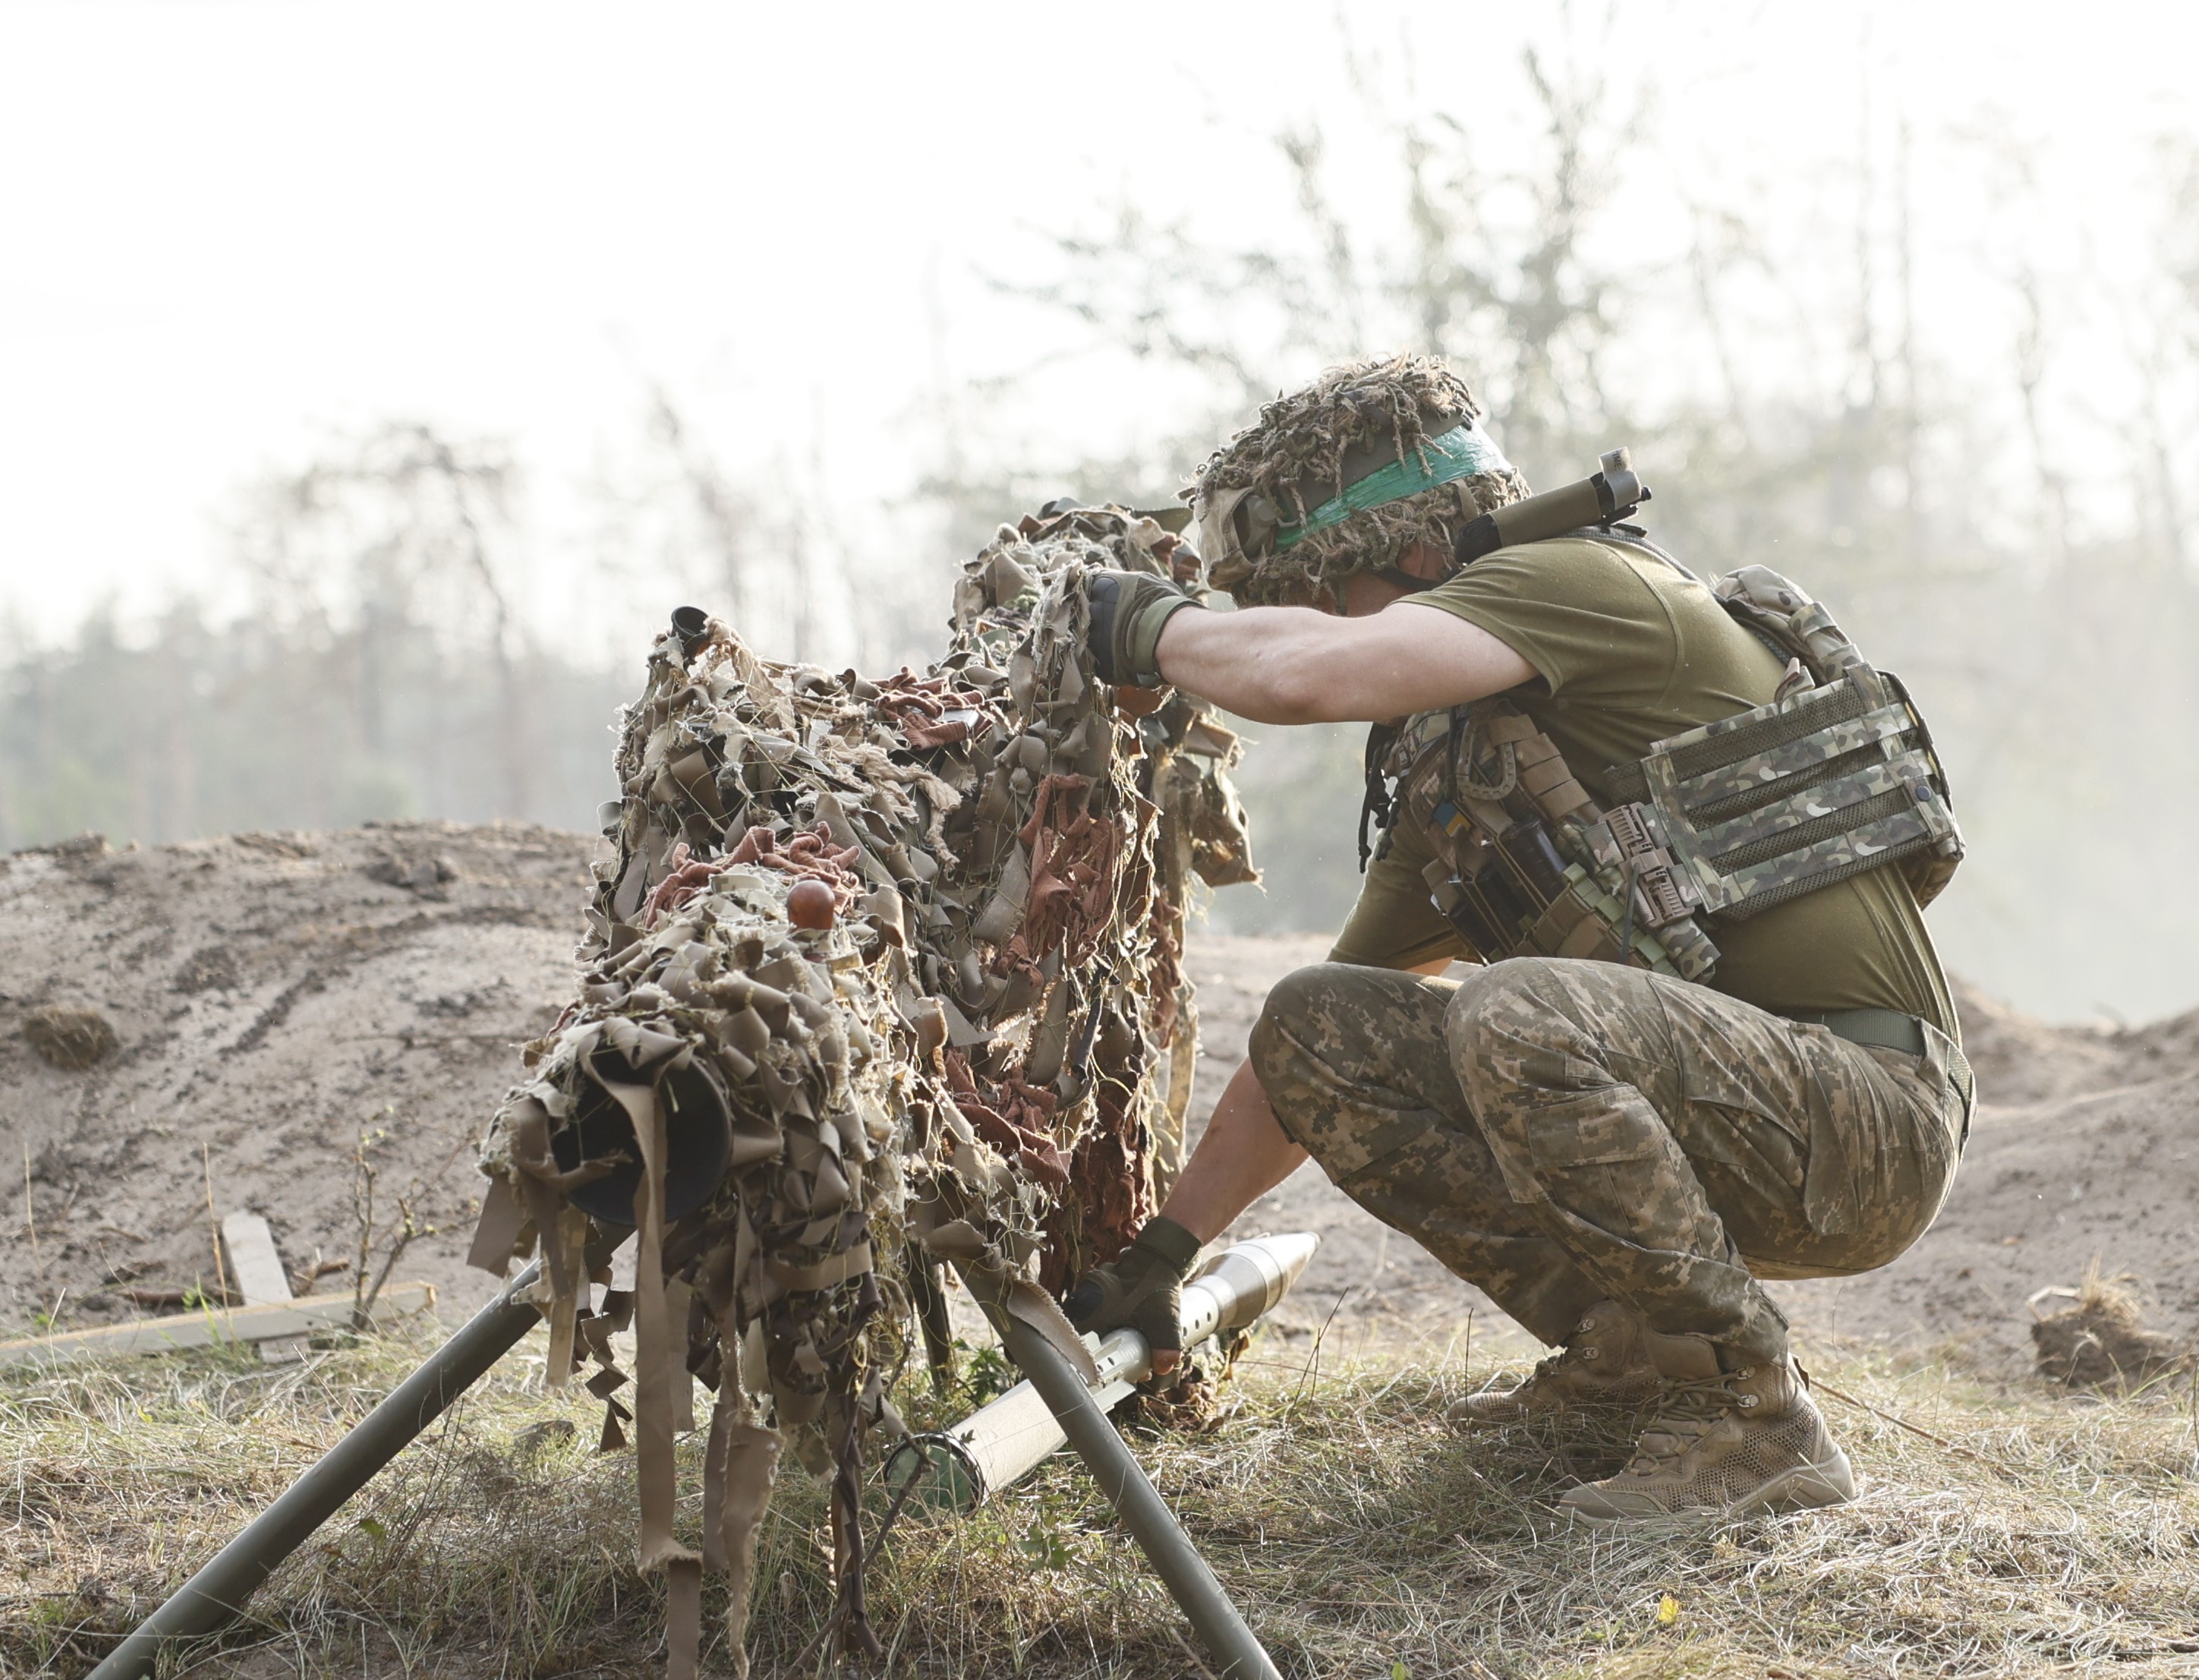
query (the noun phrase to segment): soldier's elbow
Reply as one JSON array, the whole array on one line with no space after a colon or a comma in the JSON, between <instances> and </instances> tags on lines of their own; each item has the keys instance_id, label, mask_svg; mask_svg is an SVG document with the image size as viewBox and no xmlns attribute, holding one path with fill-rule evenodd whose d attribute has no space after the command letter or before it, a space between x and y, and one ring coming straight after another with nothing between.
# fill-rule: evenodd
<instances>
[{"instance_id":1,"label":"soldier's elbow","mask_svg":"<svg viewBox=\"0 0 2199 1680\"><path fill-rule=\"evenodd\" d=\"M1265 720L1285 725L1321 721L1327 715L1324 707L1332 702L1336 677L1315 660L1292 658L1286 655L1269 670L1266 684L1269 716Z\"/></svg>"}]
</instances>

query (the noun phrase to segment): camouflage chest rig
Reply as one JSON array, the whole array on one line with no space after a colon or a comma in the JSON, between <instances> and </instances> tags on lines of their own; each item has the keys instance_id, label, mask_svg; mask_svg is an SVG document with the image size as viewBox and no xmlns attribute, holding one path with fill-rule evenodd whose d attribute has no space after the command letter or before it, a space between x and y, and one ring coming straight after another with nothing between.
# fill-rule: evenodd
<instances>
[{"instance_id":1,"label":"camouflage chest rig","mask_svg":"<svg viewBox=\"0 0 2199 1680\"><path fill-rule=\"evenodd\" d=\"M1922 905L1951 879L1963 850L1945 776L1924 721L1898 678L1871 667L1824 609L1797 585L1764 567L1748 566L1717 578L1711 590L1728 613L1788 662L1772 702L1656 743L1644 759L1605 770L1615 803L1599 807L1531 720L1502 696L1374 728L1368 744L1367 816L1379 820L1383 851L1401 818L1418 824L1438 853L1423 872L1434 903L1484 962L1530 954L1624 962L1694 981L1710 977L1719 954L1704 925L1739 920L1887 863L1899 864ZM1648 497L1619 451L1605 457L1603 474L1477 519L1458 540L1462 564L1500 547L1561 535L1589 536L1647 554L1693 578L1636 528L1616 522Z\"/></svg>"}]
</instances>

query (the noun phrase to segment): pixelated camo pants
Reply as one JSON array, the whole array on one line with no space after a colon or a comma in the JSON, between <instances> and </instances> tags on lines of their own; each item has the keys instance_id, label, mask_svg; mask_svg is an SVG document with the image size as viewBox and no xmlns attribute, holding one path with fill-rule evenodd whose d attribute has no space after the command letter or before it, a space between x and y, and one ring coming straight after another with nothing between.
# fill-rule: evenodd
<instances>
[{"instance_id":1,"label":"pixelated camo pants","mask_svg":"<svg viewBox=\"0 0 2199 1680\"><path fill-rule=\"evenodd\" d=\"M1657 1332L1705 1335L1742 1355L1774 1356L1785 1346L1785 1325L1756 1279L1851 1275L1886 1265L1924 1233L1945 1199L1958 1158L1966 1106L1948 1071L1948 1041L1931 1031L1925 1056L1860 1046L1694 984L1603 962L1523 958L1496 964L1461 983L1391 971L1323 964L1290 975L1272 991L1251 1042L1252 1065L1282 1126L1362 1208L1415 1240L1546 1342L1564 1340L1586 1306L1609 1298L1634 1307Z\"/></svg>"}]
</instances>

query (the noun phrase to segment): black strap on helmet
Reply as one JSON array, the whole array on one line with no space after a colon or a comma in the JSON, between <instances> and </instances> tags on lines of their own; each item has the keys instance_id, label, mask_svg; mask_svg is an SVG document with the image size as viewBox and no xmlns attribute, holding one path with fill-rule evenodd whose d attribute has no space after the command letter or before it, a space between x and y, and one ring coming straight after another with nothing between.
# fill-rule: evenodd
<instances>
[{"instance_id":1,"label":"black strap on helmet","mask_svg":"<svg viewBox=\"0 0 2199 1680\"><path fill-rule=\"evenodd\" d=\"M1445 578L1428 579L1419 577L1396 565L1372 569L1372 575L1401 588L1411 594L1432 590L1448 579L1448 572Z\"/></svg>"}]
</instances>

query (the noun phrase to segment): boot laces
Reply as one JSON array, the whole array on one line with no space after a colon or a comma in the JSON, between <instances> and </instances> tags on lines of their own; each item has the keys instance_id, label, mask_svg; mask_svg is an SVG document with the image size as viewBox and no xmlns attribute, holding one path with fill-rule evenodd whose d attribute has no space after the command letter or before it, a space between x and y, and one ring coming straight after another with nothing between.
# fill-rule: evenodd
<instances>
[{"instance_id":1,"label":"boot laces","mask_svg":"<svg viewBox=\"0 0 2199 1680\"><path fill-rule=\"evenodd\" d=\"M1636 1456L1628 1467L1633 1473L1645 1473L1683 1459L1728 1415L1754 1409L1757 1403L1755 1396L1736 1393L1731 1385L1751 1374L1747 1368L1707 1377L1670 1381L1655 1417L1638 1439Z\"/></svg>"},{"instance_id":2,"label":"boot laces","mask_svg":"<svg viewBox=\"0 0 2199 1680\"><path fill-rule=\"evenodd\" d=\"M1558 1374L1571 1363L1580 1362L1581 1354L1570 1345L1543 1357L1537 1362L1523 1385L1528 1385Z\"/></svg>"},{"instance_id":3,"label":"boot laces","mask_svg":"<svg viewBox=\"0 0 2199 1680\"><path fill-rule=\"evenodd\" d=\"M1521 1391L1547 1380L1560 1379L1573 1368L1595 1362L1601 1357L1601 1350L1586 1343L1584 1339L1577 1339L1543 1357L1519 1386Z\"/></svg>"}]
</instances>

